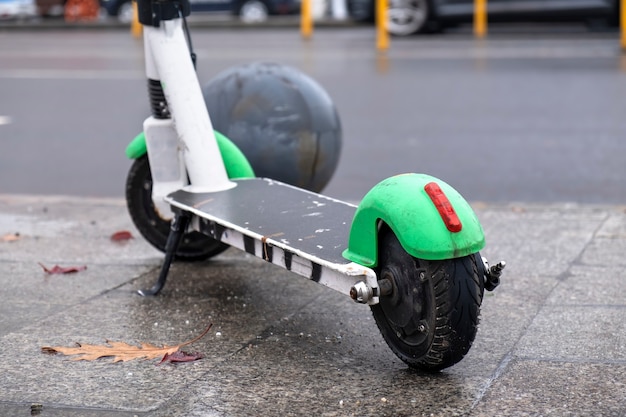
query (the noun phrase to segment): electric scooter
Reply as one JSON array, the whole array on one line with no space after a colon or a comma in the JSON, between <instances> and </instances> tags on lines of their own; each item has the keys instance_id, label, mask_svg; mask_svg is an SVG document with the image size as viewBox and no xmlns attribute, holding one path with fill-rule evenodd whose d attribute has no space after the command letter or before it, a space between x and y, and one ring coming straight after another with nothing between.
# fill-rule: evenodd
<instances>
[{"instance_id":1,"label":"electric scooter","mask_svg":"<svg viewBox=\"0 0 626 417\"><path fill-rule=\"evenodd\" d=\"M143 24L146 66L152 115L145 120L142 133L129 144L126 154L134 160L128 175L126 189L128 210L139 232L151 243L166 254L158 279L151 288L138 291L142 296L157 295L165 284L171 263L174 259L193 260L211 258L229 247L234 247L344 294L359 303L369 304L382 335L395 354L412 368L435 371L451 366L463 358L475 338L484 290L492 291L498 285L505 262L490 266L478 253L486 245L482 228L472 208L457 191L445 182L426 174L407 174L391 177L374 186L357 206L267 178L256 178L248 160L233 142L213 129L194 67L195 61L185 17L189 15L189 0L137 0L139 21Z\"/></svg>"}]
</instances>

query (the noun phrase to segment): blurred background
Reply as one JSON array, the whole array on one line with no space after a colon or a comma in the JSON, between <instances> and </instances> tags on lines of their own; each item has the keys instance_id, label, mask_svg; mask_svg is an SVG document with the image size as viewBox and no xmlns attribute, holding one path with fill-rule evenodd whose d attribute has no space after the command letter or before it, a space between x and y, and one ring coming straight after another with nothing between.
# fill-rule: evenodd
<instances>
[{"instance_id":1,"label":"blurred background","mask_svg":"<svg viewBox=\"0 0 626 417\"><path fill-rule=\"evenodd\" d=\"M488 17L490 22L582 22L595 29L606 27L617 27L619 20L620 0L489 0ZM108 21L129 24L133 18L133 8L131 0L0 0L0 19L22 21L26 20L39 21L54 19ZM474 0L388 0L388 30L392 35L403 36L419 33L434 33L457 27L461 24L472 22L474 14ZM230 17L249 23L266 21L274 17L297 16L300 12L301 0L191 0L192 16ZM348 20L361 23L373 23L375 19L375 0L312 0L312 13L315 20Z\"/></svg>"},{"instance_id":2,"label":"blurred background","mask_svg":"<svg viewBox=\"0 0 626 417\"><path fill-rule=\"evenodd\" d=\"M210 2L192 1L193 11L189 19L198 60L197 73L203 85L231 67L256 62L276 62L293 67L315 79L328 93L338 110L342 127L342 149L337 171L323 193L356 202L378 181L401 172L422 172L437 176L457 188L469 201L495 203L507 202L626 204L626 61L619 23L619 1L607 0L489 0L486 33L476 36L472 0L390 0L386 27L392 35L386 48L379 47L371 0L313 0L314 31L307 37L301 36L299 0L214 0ZM132 4L121 0L0 0L0 141L6 150L0 153L0 193L49 194L122 197L130 161L124 155L125 146L142 130L142 122L149 113L141 37L131 34Z\"/></svg>"}]
</instances>

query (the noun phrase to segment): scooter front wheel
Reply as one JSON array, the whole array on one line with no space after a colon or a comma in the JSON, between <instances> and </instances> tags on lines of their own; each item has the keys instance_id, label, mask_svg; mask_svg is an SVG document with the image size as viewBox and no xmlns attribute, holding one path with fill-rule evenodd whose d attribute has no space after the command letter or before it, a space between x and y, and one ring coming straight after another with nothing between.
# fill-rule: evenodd
<instances>
[{"instance_id":1,"label":"scooter front wheel","mask_svg":"<svg viewBox=\"0 0 626 417\"><path fill-rule=\"evenodd\" d=\"M478 253L460 258L444 260L430 261L415 258L405 252L394 233L385 226L381 232L378 274L382 289L386 288L378 304L371 307L376 322L384 339L395 354L412 368L434 372L453 365L461 360L469 350L477 332L480 308L485 285L479 274Z\"/></svg>"},{"instance_id":2,"label":"scooter front wheel","mask_svg":"<svg viewBox=\"0 0 626 417\"><path fill-rule=\"evenodd\" d=\"M126 184L126 201L128 210L133 222L143 237L151 244L159 250L164 252L171 225L171 217L166 216L159 212L152 199L152 179L148 157L144 155L133 162L128 174ZM177 260L194 261L204 260L224 251L228 246L199 232L193 231L184 234L175 255Z\"/></svg>"}]
</instances>

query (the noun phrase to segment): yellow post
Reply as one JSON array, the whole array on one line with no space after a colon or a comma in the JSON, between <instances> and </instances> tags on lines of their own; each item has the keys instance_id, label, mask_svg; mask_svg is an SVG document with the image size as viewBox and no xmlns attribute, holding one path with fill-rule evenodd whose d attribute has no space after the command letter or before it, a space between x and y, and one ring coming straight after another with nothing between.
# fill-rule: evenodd
<instances>
[{"instance_id":1,"label":"yellow post","mask_svg":"<svg viewBox=\"0 0 626 417\"><path fill-rule=\"evenodd\" d=\"M312 0L301 0L301 23L300 27L301 31L301 36L306 39L308 39L311 37L313 30L312 5Z\"/></svg>"},{"instance_id":2,"label":"yellow post","mask_svg":"<svg viewBox=\"0 0 626 417\"><path fill-rule=\"evenodd\" d=\"M133 16L131 24L131 32L132 36L137 37L141 36L142 30L142 25L139 23L138 18L138 8L137 3L136 1L132 1L133 11Z\"/></svg>"},{"instance_id":3,"label":"yellow post","mask_svg":"<svg viewBox=\"0 0 626 417\"><path fill-rule=\"evenodd\" d=\"M377 50L387 50L389 47L389 35L387 27L388 0L376 0L376 26L377 30L376 45Z\"/></svg>"},{"instance_id":4,"label":"yellow post","mask_svg":"<svg viewBox=\"0 0 626 417\"><path fill-rule=\"evenodd\" d=\"M621 48L626 51L626 0L621 0L620 3L620 20L621 40Z\"/></svg>"},{"instance_id":5,"label":"yellow post","mask_svg":"<svg viewBox=\"0 0 626 417\"><path fill-rule=\"evenodd\" d=\"M487 30L487 0L474 0L474 33L475 37L479 38L483 38L486 34Z\"/></svg>"}]
</instances>

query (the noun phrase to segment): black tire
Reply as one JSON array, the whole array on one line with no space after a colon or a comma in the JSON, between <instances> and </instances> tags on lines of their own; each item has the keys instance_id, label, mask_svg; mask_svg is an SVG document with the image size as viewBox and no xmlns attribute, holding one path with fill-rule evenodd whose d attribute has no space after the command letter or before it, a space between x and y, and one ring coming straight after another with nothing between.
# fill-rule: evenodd
<instances>
[{"instance_id":1,"label":"black tire","mask_svg":"<svg viewBox=\"0 0 626 417\"><path fill-rule=\"evenodd\" d=\"M389 33L394 36L407 36L419 33L424 33L429 32L433 24L433 6L431 0L390 0L388 5L387 16L387 28Z\"/></svg>"},{"instance_id":2,"label":"black tire","mask_svg":"<svg viewBox=\"0 0 626 417\"><path fill-rule=\"evenodd\" d=\"M114 15L119 23L128 24L132 23L133 17L133 6L131 0L120 0L114 7Z\"/></svg>"},{"instance_id":3,"label":"black tire","mask_svg":"<svg viewBox=\"0 0 626 417\"><path fill-rule=\"evenodd\" d=\"M234 4L233 14L239 17L244 23L266 22L272 11L267 1L263 0L237 0Z\"/></svg>"},{"instance_id":4,"label":"black tire","mask_svg":"<svg viewBox=\"0 0 626 417\"><path fill-rule=\"evenodd\" d=\"M484 290L483 281L479 273L482 269L479 253L459 258L440 261L429 261L415 258L406 253L392 231L385 227L381 232L378 274L380 280L387 278L392 282L392 294L381 296L380 303L371 307L376 322L385 340L394 353L412 368L433 372L449 367L460 361L470 349L476 334L479 320L480 307Z\"/></svg>"},{"instance_id":5,"label":"black tire","mask_svg":"<svg viewBox=\"0 0 626 417\"><path fill-rule=\"evenodd\" d=\"M133 162L128 174L126 184L126 201L128 210L133 222L141 234L146 240L160 251L165 252L165 246L170 229L171 219L163 216L156 208L151 198L152 188L152 180L148 158L144 155ZM179 260L190 261L198 261L207 259L224 251L229 246L196 231L184 234L176 253L175 258Z\"/></svg>"}]
</instances>

